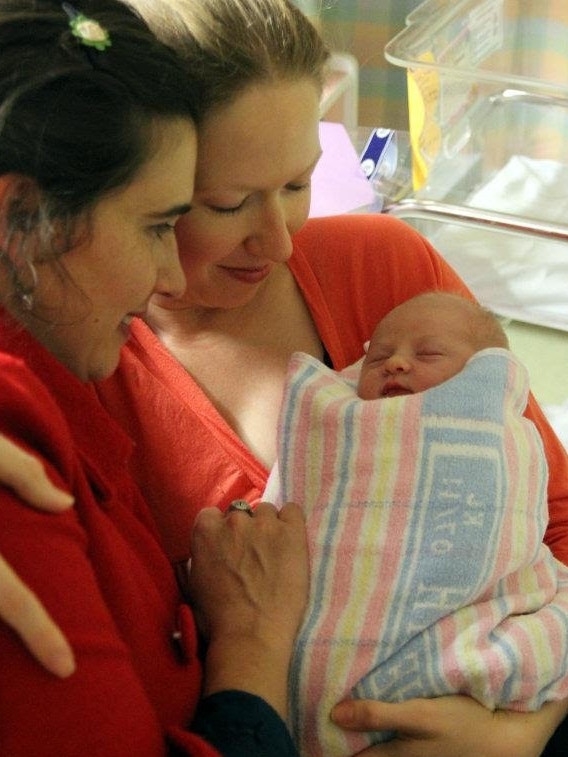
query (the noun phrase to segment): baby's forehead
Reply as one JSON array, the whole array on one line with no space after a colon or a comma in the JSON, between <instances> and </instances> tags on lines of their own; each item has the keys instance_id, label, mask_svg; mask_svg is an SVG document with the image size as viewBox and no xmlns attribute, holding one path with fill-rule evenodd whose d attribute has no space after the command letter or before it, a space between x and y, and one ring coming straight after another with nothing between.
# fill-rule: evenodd
<instances>
[{"instance_id":1,"label":"baby's forehead","mask_svg":"<svg viewBox=\"0 0 568 757\"><path fill-rule=\"evenodd\" d=\"M433 325L437 328L449 321L454 322L466 322L476 317L476 312L469 301L456 295L431 294L430 293L415 297L400 304L387 313L377 327L378 331L400 325L411 324L426 328Z\"/></svg>"},{"instance_id":2,"label":"baby's forehead","mask_svg":"<svg viewBox=\"0 0 568 757\"><path fill-rule=\"evenodd\" d=\"M458 315L458 309L454 307L437 307L421 302L407 302L390 311L377 326L375 335L391 335L395 333L408 331L424 333L430 331L437 333L443 329L444 324Z\"/></svg>"},{"instance_id":3,"label":"baby's forehead","mask_svg":"<svg viewBox=\"0 0 568 757\"><path fill-rule=\"evenodd\" d=\"M371 345L376 348L389 348L404 340L413 344L426 344L434 341L439 344L456 340L471 342L471 330L472 320L475 316L474 312L470 313L467 307L462 308L460 303L442 302L439 308L424 298L424 301L417 302L409 301L390 311L377 326L371 338Z\"/></svg>"},{"instance_id":4,"label":"baby's forehead","mask_svg":"<svg viewBox=\"0 0 568 757\"><path fill-rule=\"evenodd\" d=\"M461 296L440 292L438 293L425 293L406 300L395 307L387 314L387 318L391 316L395 318L421 313L428 313L433 315L452 314L464 316L472 311L471 302Z\"/></svg>"},{"instance_id":5,"label":"baby's forehead","mask_svg":"<svg viewBox=\"0 0 568 757\"><path fill-rule=\"evenodd\" d=\"M371 340L371 345L376 348L390 349L399 345L403 342L412 345L418 346L433 343L441 344L455 336L455 333L450 334L441 330L434 330L430 328L420 327L415 329L404 331L392 331L386 328L382 331L375 332Z\"/></svg>"}]
</instances>

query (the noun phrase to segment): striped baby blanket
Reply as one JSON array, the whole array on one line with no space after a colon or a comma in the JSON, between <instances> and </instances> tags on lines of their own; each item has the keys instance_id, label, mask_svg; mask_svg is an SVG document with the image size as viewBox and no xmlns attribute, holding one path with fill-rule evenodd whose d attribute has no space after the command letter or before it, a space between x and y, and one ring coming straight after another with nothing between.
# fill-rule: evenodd
<instances>
[{"instance_id":1,"label":"striped baby blanket","mask_svg":"<svg viewBox=\"0 0 568 757\"><path fill-rule=\"evenodd\" d=\"M303 755L333 757L351 755L369 744L390 738L388 733L346 734L328 720L332 705L349 695L392 701L460 692L470 695L491 708L535 709L547 700L568 697L568 572L542 543L547 517L547 471L541 440L533 424L522 416L527 401L528 379L524 367L505 349L487 349L472 357L461 373L441 385L419 394L372 401L359 400L355 391L358 364L338 374L308 355L296 353L291 360L279 424L277 492L266 493L273 501L296 501L305 507L311 560L311 593L307 613L298 638L290 676L291 727Z\"/></svg>"}]
</instances>

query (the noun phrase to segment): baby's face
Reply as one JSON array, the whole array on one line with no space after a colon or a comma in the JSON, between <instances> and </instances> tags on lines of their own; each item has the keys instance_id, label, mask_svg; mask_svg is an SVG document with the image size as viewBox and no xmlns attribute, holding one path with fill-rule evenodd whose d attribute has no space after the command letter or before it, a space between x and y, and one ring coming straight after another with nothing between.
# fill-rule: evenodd
<instances>
[{"instance_id":1,"label":"baby's face","mask_svg":"<svg viewBox=\"0 0 568 757\"><path fill-rule=\"evenodd\" d=\"M476 351L472 347L463 310L450 303L433 308L430 301L409 301L391 311L381 322L374 332L361 369L358 386L358 395L364 399L375 399L417 393L438 385L460 372L469 358Z\"/></svg>"}]
</instances>

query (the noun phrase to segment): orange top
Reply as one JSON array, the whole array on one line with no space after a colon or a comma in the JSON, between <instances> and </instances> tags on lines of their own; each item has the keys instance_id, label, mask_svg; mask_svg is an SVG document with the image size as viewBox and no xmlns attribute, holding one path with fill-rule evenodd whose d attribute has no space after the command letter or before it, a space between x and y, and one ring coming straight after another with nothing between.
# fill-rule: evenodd
<instances>
[{"instance_id":1,"label":"orange top","mask_svg":"<svg viewBox=\"0 0 568 757\"><path fill-rule=\"evenodd\" d=\"M174 562L188 557L189 536L195 514L204 506L226 507L233 499L240 498L253 502L262 495L268 472L236 435L185 369L166 350L144 322L133 324L132 337L125 348L119 371L97 387L102 401L135 440L134 472L153 511L166 548ZM471 295L462 281L423 237L405 223L387 215L353 215L310 219L294 239L294 252L288 264L305 298L322 341L335 368L340 370L358 359L377 322L396 305L425 290L440 289ZM549 491L550 520L546 541L558 557L568 564L568 456L533 398L526 413L537 426L543 438L550 470Z\"/></svg>"}]
</instances>

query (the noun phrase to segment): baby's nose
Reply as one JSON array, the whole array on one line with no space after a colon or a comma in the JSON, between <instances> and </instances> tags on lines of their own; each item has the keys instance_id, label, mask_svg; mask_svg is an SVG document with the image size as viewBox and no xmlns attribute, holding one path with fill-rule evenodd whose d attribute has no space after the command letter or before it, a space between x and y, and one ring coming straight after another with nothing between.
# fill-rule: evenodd
<instances>
[{"instance_id":1,"label":"baby's nose","mask_svg":"<svg viewBox=\"0 0 568 757\"><path fill-rule=\"evenodd\" d=\"M385 362L385 371L388 373L402 373L407 372L410 368L410 361L403 356L398 354L394 354L389 357Z\"/></svg>"}]
</instances>

